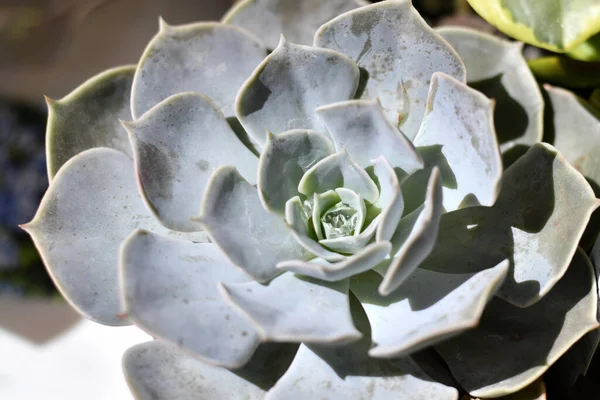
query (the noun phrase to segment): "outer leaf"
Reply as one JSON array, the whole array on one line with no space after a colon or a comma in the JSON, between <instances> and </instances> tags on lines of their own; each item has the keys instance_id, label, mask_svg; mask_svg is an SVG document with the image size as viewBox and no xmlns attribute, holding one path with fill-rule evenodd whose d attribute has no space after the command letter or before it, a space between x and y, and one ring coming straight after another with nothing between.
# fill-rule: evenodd
<instances>
[{"instance_id":1,"label":"outer leaf","mask_svg":"<svg viewBox=\"0 0 600 400\"><path fill-rule=\"evenodd\" d=\"M429 179L426 197L423 207L414 212L401 221L391 240L394 251L398 249L393 256L388 267L385 271L384 278L379 288L379 293L384 296L389 295L401 285L416 269L430 253L435 245L441 216L443 211L442 202L442 190L439 169L434 168Z\"/></svg>"},{"instance_id":2,"label":"outer leaf","mask_svg":"<svg viewBox=\"0 0 600 400\"><path fill-rule=\"evenodd\" d=\"M244 30L233 26L211 22L205 22L173 27L161 21L159 32L149 43L142 56L135 74L131 102L132 115L136 119L159 102L174 94L191 91L202 93L212 99L220 111L227 117L233 116L233 103L238 90L242 84L266 55L266 50L260 42Z\"/></svg>"},{"instance_id":3,"label":"outer leaf","mask_svg":"<svg viewBox=\"0 0 600 400\"><path fill-rule=\"evenodd\" d=\"M487 269L475 274L446 274L418 269L414 271L399 288L385 297L377 294L377 288L381 283L381 278L373 272L354 277L351 281L351 290L361 302L370 321L373 331L373 341L377 345L368 351L370 356L380 358L392 358L405 356L431 345L445 340L477 325L487 303L501 284L508 271L509 261L505 260L493 268Z\"/></svg>"},{"instance_id":4,"label":"outer leaf","mask_svg":"<svg viewBox=\"0 0 600 400\"><path fill-rule=\"evenodd\" d=\"M140 228L149 229L162 234L168 233L149 213L138 193L132 161L124 154L112 149L98 148L82 152L65 163L47 191L33 220L22 227L31 235L54 282L65 298L78 312L95 321L109 325L128 325L127 320L119 317L121 311L117 279L118 250L121 243L131 231ZM200 240L204 234L197 234L195 240Z\"/></svg>"},{"instance_id":5,"label":"outer leaf","mask_svg":"<svg viewBox=\"0 0 600 400\"><path fill-rule=\"evenodd\" d=\"M548 140L552 140L553 144L563 155L569 163L585 176L593 180L596 184L600 184L600 146L600 113L590 107L586 102L570 92L560 88L556 88L546 85L545 89L551 103L547 112L552 124L547 129Z\"/></svg>"},{"instance_id":6,"label":"outer leaf","mask_svg":"<svg viewBox=\"0 0 600 400\"><path fill-rule=\"evenodd\" d=\"M230 368L239 368L249 360L259 343L259 338L252 325L220 297L217 286L221 282L238 283L251 281L250 277L231 264L213 243L197 243L161 237L145 231L136 231L123 243L121 253L121 285L124 312L140 327L153 336L166 340L192 353L207 363Z\"/></svg>"},{"instance_id":7,"label":"outer leaf","mask_svg":"<svg viewBox=\"0 0 600 400\"><path fill-rule=\"evenodd\" d=\"M220 287L225 298L242 312L253 322L264 341L319 343L343 343L358 340L362 335L353 325L348 302L348 280L329 283L297 278L291 273L284 273L264 286L256 282L236 284L222 284Z\"/></svg>"},{"instance_id":8,"label":"outer leaf","mask_svg":"<svg viewBox=\"0 0 600 400\"><path fill-rule=\"evenodd\" d=\"M499 141L501 150L505 151L517 145L532 145L542 140L543 128L543 110L544 102L537 83L530 70L522 53L523 45L519 42L510 42L473 29L457 27L441 27L436 30L441 35L453 46L464 62L467 70L467 81L470 86L481 91L489 97L495 100L494 119L495 130Z\"/></svg>"},{"instance_id":9,"label":"outer leaf","mask_svg":"<svg viewBox=\"0 0 600 400\"><path fill-rule=\"evenodd\" d=\"M457 54L421 17L412 5L410 0L391 0L363 7L346 13L323 25L315 34L315 45L336 50L347 55L355 61L362 70L361 89L357 96L361 98L379 98L389 121L401 126L404 134L410 139L415 138L426 108L427 91L432 74L439 71L447 73L460 80L465 82L465 68Z\"/></svg>"},{"instance_id":10,"label":"outer leaf","mask_svg":"<svg viewBox=\"0 0 600 400\"><path fill-rule=\"evenodd\" d=\"M373 203L379 198L379 191L376 185L365 170L352 160L346 151L340 151L320 161L305 173L299 183L298 188L299 192L309 197L315 193L322 193L330 190L334 190L341 187L349 189L361 196L366 202Z\"/></svg>"},{"instance_id":11,"label":"outer leaf","mask_svg":"<svg viewBox=\"0 0 600 400\"><path fill-rule=\"evenodd\" d=\"M250 136L259 144L264 144L266 130L276 134L294 129L308 129L320 132L326 131L315 114L315 109L323 105L350 99L354 96L358 85L359 71L355 63L345 55L331 50L298 45L290 43L282 36L278 46L256 69L241 88L236 99L236 113L239 120Z\"/></svg>"},{"instance_id":12,"label":"outer leaf","mask_svg":"<svg viewBox=\"0 0 600 400\"><path fill-rule=\"evenodd\" d=\"M432 78L430 92L427 102L428 106L423 123L414 142L418 146L441 145L441 153L454 174L457 184L456 188L445 187L443 191L444 206L448 212L457 209L466 196L475 196L479 204L489 206L494 204L498 195L502 173L502 163L493 126L493 102L479 92L470 88L449 76L437 72Z\"/></svg>"},{"instance_id":13,"label":"outer leaf","mask_svg":"<svg viewBox=\"0 0 600 400\"><path fill-rule=\"evenodd\" d=\"M204 225L212 241L223 250L227 257L236 265L259 281L267 281L280 273L274 266L279 262L287 259L304 258L305 252L289 233L283 221L278 217L263 209L256 189L243 179L233 166L223 166L216 170L208 183L198 220Z\"/></svg>"},{"instance_id":14,"label":"outer leaf","mask_svg":"<svg viewBox=\"0 0 600 400\"><path fill-rule=\"evenodd\" d=\"M225 164L235 165L245 179L255 184L258 159L240 141L221 114L207 97L196 93L183 93L169 97L151 109L138 119L124 124L130 134L136 168L144 198L153 212L164 225L178 231L200 231L200 225L190 219L196 214L209 178L218 167Z\"/></svg>"},{"instance_id":15,"label":"outer leaf","mask_svg":"<svg viewBox=\"0 0 600 400\"><path fill-rule=\"evenodd\" d=\"M492 300L483 314L479 327L437 346L438 350L447 362L453 374L459 382L473 397L495 397L515 392L525 387L535 380L582 336L599 325L596 319L598 297L593 268L583 252L577 252L566 273L547 296L532 306L525 308L517 308L499 299Z\"/></svg>"},{"instance_id":16,"label":"outer leaf","mask_svg":"<svg viewBox=\"0 0 600 400\"><path fill-rule=\"evenodd\" d=\"M546 144L537 144L505 171L502 184L503 188L496 204L492 209L484 207L472 207L446 214L441 219L437 245L428 258L420 267L441 272L454 273L476 272L489 265L493 265L507 258L511 260L511 269L505 282L498 295L516 306L527 307L543 298L563 276L577 247L591 213L599 205L588 182L551 146Z\"/></svg>"},{"instance_id":17,"label":"outer leaf","mask_svg":"<svg viewBox=\"0 0 600 400\"><path fill-rule=\"evenodd\" d=\"M160 341L154 341L137 345L129 349L123 356L123 367L127 381L135 397L141 400L151 399L164 400L170 399L185 400L210 399L233 399L243 392L245 400L262 400L267 390L271 387L291 362L290 353L293 358L294 347L270 344L260 346L250 362L242 368L233 371L209 365L182 352L178 349Z\"/></svg>"},{"instance_id":18,"label":"outer leaf","mask_svg":"<svg viewBox=\"0 0 600 400\"><path fill-rule=\"evenodd\" d=\"M289 199L298 195L298 184L305 172L311 168L317 162L334 153L334 148L331 142L324 136L313 131L301 130L294 130L277 135L269 135L265 146L261 154L258 177L258 188L262 203L268 211L283 215L285 211L285 202Z\"/></svg>"},{"instance_id":19,"label":"outer leaf","mask_svg":"<svg viewBox=\"0 0 600 400\"><path fill-rule=\"evenodd\" d=\"M377 242L367 246L355 254L337 263L331 263L323 259L318 258L307 262L300 260L289 260L278 263L276 267L295 273L326 281L332 282L348 278L352 276L372 269L385 259L391 250L391 246L389 242Z\"/></svg>"},{"instance_id":20,"label":"outer leaf","mask_svg":"<svg viewBox=\"0 0 600 400\"><path fill-rule=\"evenodd\" d=\"M333 140L337 150L346 149L350 155L361 167L365 168L369 166L373 160L381 156L385 157L394 167L399 167L406 173L410 174L423 167L423 161L410 141L394 126L387 119L383 109L377 99L369 99L367 100L353 100L322 106L316 110L317 114L326 127Z\"/></svg>"},{"instance_id":21,"label":"outer leaf","mask_svg":"<svg viewBox=\"0 0 600 400\"><path fill-rule=\"evenodd\" d=\"M518 40L556 52L568 51L591 36L600 31L600 4L593 0L582 0L566 2L558 0L539 1L533 0L467 0L477 13L504 33Z\"/></svg>"},{"instance_id":22,"label":"outer leaf","mask_svg":"<svg viewBox=\"0 0 600 400\"><path fill-rule=\"evenodd\" d=\"M302 400L322 397L325 391L329 400L361 399L382 400L411 398L417 400L458 400L458 393L454 388L448 387L434 381L425 374L411 359L379 360L368 357L367 352L371 344L369 323L357 300L350 296L355 326L363 333L363 339L344 346L312 346L301 345L289 369L268 393L264 400L274 400L283 398L293 400Z\"/></svg>"},{"instance_id":23,"label":"outer leaf","mask_svg":"<svg viewBox=\"0 0 600 400\"><path fill-rule=\"evenodd\" d=\"M99 147L110 147L130 155L131 151L127 136L120 125L118 119L131 119L129 106L131 86L136 66L125 66L108 70L90 79L61 100L56 101L46 98L49 112L46 136L47 168L50 182L64 163L77 154L88 149Z\"/></svg>"},{"instance_id":24,"label":"outer leaf","mask_svg":"<svg viewBox=\"0 0 600 400\"><path fill-rule=\"evenodd\" d=\"M259 38L271 49L277 47L281 32L292 42L304 45L311 45L316 31L322 24L345 12L369 3L362 0L330 0L326 1L318 0L245 0L237 3L223 18L222 22L239 26L251 32Z\"/></svg>"},{"instance_id":25,"label":"outer leaf","mask_svg":"<svg viewBox=\"0 0 600 400\"><path fill-rule=\"evenodd\" d=\"M274 400L283 398L291 400L301 400L317 398L327 392L327 399L336 400L368 398L374 400L386 400L396 398L412 398L416 400L458 400L458 394L455 389L436 382L421 372L419 368L410 360L395 360L380 366L369 366L370 371L359 375L355 374L340 374L335 368L343 369L345 364L350 368L360 362L366 363L366 360L360 360L350 354L343 348L338 350L341 355L327 354L331 357L324 356L302 344L289 370L268 393L264 400Z\"/></svg>"}]
</instances>

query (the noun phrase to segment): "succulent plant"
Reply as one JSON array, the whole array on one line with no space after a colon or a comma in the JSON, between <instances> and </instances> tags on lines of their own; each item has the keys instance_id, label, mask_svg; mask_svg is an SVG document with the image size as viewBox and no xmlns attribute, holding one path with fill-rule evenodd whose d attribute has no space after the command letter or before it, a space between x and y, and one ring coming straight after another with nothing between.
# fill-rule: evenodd
<instances>
[{"instance_id":1,"label":"succulent plant","mask_svg":"<svg viewBox=\"0 0 600 400\"><path fill-rule=\"evenodd\" d=\"M253 398L394 398L455 399L464 391L475 397L498 397L525 390L536 392L544 372L579 341L590 337L592 354L598 341L587 332L598 332L598 291L595 268L578 244L599 201L583 175L566 160L586 158L564 135L565 157L542 139L541 95L516 45L490 42L507 62L476 63L469 55L469 40L493 40L472 32L436 32L425 23L408 0L387 1L371 5L350 1L249 0L240 2L220 23L199 23L176 27L163 22L137 65L119 68L97 75L62 100L49 100L47 143L50 186L33 221L26 225L62 295L84 316L107 325L136 324L157 339L130 349L124 356L124 371L134 394L140 399ZM467 84L466 64L477 82L487 81L510 95L499 98L500 115L488 97ZM501 152L526 147L505 171ZM505 115L527 118L516 133ZM506 98L522 106L522 114L515 115ZM595 171L593 164L582 161L585 171Z\"/></svg>"}]
</instances>

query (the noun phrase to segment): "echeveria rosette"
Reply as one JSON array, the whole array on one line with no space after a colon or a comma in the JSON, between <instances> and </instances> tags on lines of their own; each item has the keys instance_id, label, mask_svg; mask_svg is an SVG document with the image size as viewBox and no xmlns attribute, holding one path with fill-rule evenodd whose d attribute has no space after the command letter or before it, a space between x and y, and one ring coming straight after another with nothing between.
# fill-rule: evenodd
<instances>
[{"instance_id":1,"label":"echeveria rosette","mask_svg":"<svg viewBox=\"0 0 600 400\"><path fill-rule=\"evenodd\" d=\"M357 8L358 2L331 1L323 9L311 7L313 1L243 1L224 21L238 21L244 13L269 20L274 15L257 11L291 7L314 24L285 24L287 37L273 38L273 25L264 20L247 21L253 32L222 23L202 23L173 28L162 22L134 72L129 67L100 75L55 104L48 130L51 141L49 162L58 170L34 220L27 226L61 292L82 314L107 325L134 323L157 339L133 348L123 357L129 386L139 398L231 398L242 393L253 399L306 398L324 394L331 398L420 396L424 399L458 399L458 390L430 378L423 370L439 370L439 361L410 356L436 345L460 384L474 394L496 396L516 392L535 382L549 366L587 332L597 327L597 286L588 259L576 248L585 224L598 203L588 183L552 146L537 144L504 173L494 126L494 102L465 84L464 64L449 44L425 24L408 0L389 1ZM495 365L502 360L501 344L519 329L519 345L530 351L495 377ZM105 131L86 129L77 142L72 126L85 126L97 109L85 105L96 101L104 105L97 117ZM489 334L497 338L490 345L491 361L463 351L462 346L472 338L484 354ZM544 323L548 338L540 343L532 315ZM317 29L315 14L334 18ZM305 39L316 31L313 47ZM116 84L122 91L101 90Z\"/></svg>"}]
</instances>

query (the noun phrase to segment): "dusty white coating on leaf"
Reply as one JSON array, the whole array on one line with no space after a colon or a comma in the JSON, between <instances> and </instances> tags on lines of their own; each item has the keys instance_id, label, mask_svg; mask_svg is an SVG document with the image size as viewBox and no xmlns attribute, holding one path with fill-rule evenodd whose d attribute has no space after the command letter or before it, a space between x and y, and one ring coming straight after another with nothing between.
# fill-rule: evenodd
<instances>
[{"instance_id":1,"label":"dusty white coating on leaf","mask_svg":"<svg viewBox=\"0 0 600 400\"><path fill-rule=\"evenodd\" d=\"M309 262L298 260L287 260L277 264L277 268L283 269L298 274L307 276L325 281L335 281L345 279L357 274L370 270L379 264L390 253L391 247L390 242L380 242L369 244L353 255L348 257L341 261L333 263L320 258L313 259Z\"/></svg>"},{"instance_id":2,"label":"dusty white coating on leaf","mask_svg":"<svg viewBox=\"0 0 600 400\"><path fill-rule=\"evenodd\" d=\"M307 129L327 133L324 127L316 115L315 109L320 106L353 98L358 85L359 71L355 63L345 55L332 50L292 44L282 36L278 46L256 69L241 88L235 101L235 111L239 120L250 136L259 144L264 143L266 130L277 134L294 129Z\"/></svg>"},{"instance_id":3,"label":"dusty white coating on leaf","mask_svg":"<svg viewBox=\"0 0 600 400\"><path fill-rule=\"evenodd\" d=\"M262 400L266 392L257 385L226 369L209 365L183 352L175 347L159 341L154 341L136 345L128 350L123 356L123 368L127 382L137 399L164 399L195 400L199 398L212 399L232 399L241 393L245 395L244 400Z\"/></svg>"},{"instance_id":4,"label":"dusty white coating on leaf","mask_svg":"<svg viewBox=\"0 0 600 400\"><path fill-rule=\"evenodd\" d=\"M361 334L353 325L348 302L348 279L330 283L296 277L293 273L287 272L277 277L265 285L255 282L236 284L221 284L220 288L226 300L246 315L255 325L263 340L285 342L333 344L351 342L361 338Z\"/></svg>"},{"instance_id":5,"label":"dusty white coating on leaf","mask_svg":"<svg viewBox=\"0 0 600 400\"><path fill-rule=\"evenodd\" d=\"M196 215L208 181L212 173L221 165L234 165L248 182L255 183L258 158L240 141L222 115L208 98L200 94L188 92L171 96L152 108L138 119L124 124L130 135L136 169L143 195L150 208L164 225L177 231L198 231L202 229L198 223L191 220L192 216Z\"/></svg>"},{"instance_id":6,"label":"dusty white coating on leaf","mask_svg":"<svg viewBox=\"0 0 600 400\"><path fill-rule=\"evenodd\" d=\"M278 43L280 34L284 34L290 41L303 45L311 45L316 31L324 23L345 12L367 4L364 0L259 0L245 0L239 2L229 10L221 22L239 26L251 32L264 42L268 48L274 49Z\"/></svg>"},{"instance_id":7,"label":"dusty white coating on leaf","mask_svg":"<svg viewBox=\"0 0 600 400\"><path fill-rule=\"evenodd\" d=\"M493 102L479 92L445 74L435 73L432 79L424 120L414 141L416 146L441 146L441 152L455 176L458 186L454 188L444 187L443 192L445 210L450 211L457 209L466 196L474 195L482 206L493 206L500 190L500 180L502 176L502 163L493 124Z\"/></svg>"},{"instance_id":8,"label":"dusty white coating on leaf","mask_svg":"<svg viewBox=\"0 0 600 400\"><path fill-rule=\"evenodd\" d=\"M566 274L543 299L528 308L518 308L500 299L494 299L488 305L482 316L479 326L458 337L437 345L437 349L447 362L453 374L465 389L474 397L496 397L515 392L531 383L539 377L584 334L599 326L595 316L598 304L597 287L593 267L583 252L578 250Z\"/></svg>"},{"instance_id":9,"label":"dusty white coating on leaf","mask_svg":"<svg viewBox=\"0 0 600 400\"><path fill-rule=\"evenodd\" d=\"M399 125L403 133L411 140L415 137L424 114L426 106L427 93L431 77L434 72L444 72L461 81L465 82L465 67L457 54L421 17L409 0L389 0L363 7L346 13L326 23L316 32L314 46L329 48L348 55L362 69L360 98L379 98L390 122Z\"/></svg>"},{"instance_id":10,"label":"dusty white coating on leaf","mask_svg":"<svg viewBox=\"0 0 600 400\"><path fill-rule=\"evenodd\" d=\"M131 100L132 117L137 118L156 104L173 94L192 91L204 94L213 100L219 110L227 117L233 116L233 103L238 90L244 81L266 55L266 50L260 42L246 31L237 27L213 22L204 22L173 27L163 22L157 35L149 42L138 64L133 84Z\"/></svg>"},{"instance_id":11,"label":"dusty white coating on leaf","mask_svg":"<svg viewBox=\"0 0 600 400\"><path fill-rule=\"evenodd\" d=\"M298 184L305 172L311 168L315 163L334 153L334 148L330 140L325 136L313 131L303 130L294 130L277 135L269 134L264 148L261 154L258 169L258 188L261 200L267 210L283 215L285 211L285 202L298 194Z\"/></svg>"},{"instance_id":12,"label":"dusty white coating on leaf","mask_svg":"<svg viewBox=\"0 0 600 400\"><path fill-rule=\"evenodd\" d=\"M209 180L201 208L200 217L194 218L202 223L213 242L222 249L226 256L236 265L257 280L261 282L267 281L281 272L274 267L278 262L288 259L298 258L303 259L307 255L305 250L297 243L286 227L284 221L279 217L264 210L260 201L257 189L248 183L233 166L222 166L215 171Z\"/></svg>"},{"instance_id":13,"label":"dusty white coating on leaf","mask_svg":"<svg viewBox=\"0 0 600 400\"><path fill-rule=\"evenodd\" d=\"M389 265L385 271L384 278L378 290L381 295L388 295L400 286L429 254L436 244L440 218L443 212L442 202L443 198L439 168L434 167L428 181L425 202L421 209L406 217L405 224L402 219L391 240L393 248L398 250L394 253Z\"/></svg>"},{"instance_id":14,"label":"dusty white coating on leaf","mask_svg":"<svg viewBox=\"0 0 600 400\"><path fill-rule=\"evenodd\" d=\"M522 53L523 47L522 42L511 42L483 32L468 28L460 27L440 27L435 30L450 43L459 54L466 66L468 83L496 101L495 111L495 125L500 147L503 152L517 145L531 145L542 140L543 128L543 117L544 101L538 85Z\"/></svg>"},{"instance_id":15,"label":"dusty white coating on leaf","mask_svg":"<svg viewBox=\"0 0 600 400\"><path fill-rule=\"evenodd\" d=\"M98 147L107 147L116 149L131 156L131 150L126 133L120 125L118 119L130 119L130 95L135 66L123 66L105 71L91 78L60 100L46 99L48 107L48 119L46 133L46 150L48 175L50 182L61 166L72 157L83 151Z\"/></svg>"},{"instance_id":16,"label":"dusty white coating on leaf","mask_svg":"<svg viewBox=\"0 0 600 400\"><path fill-rule=\"evenodd\" d=\"M431 345L445 340L477 325L487 303L501 284L508 270L509 262L505 260L496 266L475 274L446 274L419 269L414 270L401 286L385 297L377 294L377 288L380 284L381 278L373 272L357 277L351 281L352 291L361 301L373 330L373 341L376 345L368 351L370 356L380 358L395 358L405 356Z\"/></svg>"},{"instance_id":17,"label":"dusty white coating on leaf","mask_svg":"<svg viewBox=\"0 0 600 400\"><path fill-rule=\"evenodd\" d=\"M239 368L249 360L259 343L259 338L252 325L220 296L217 285L221 282L238 283L252 281L251 277L232 265L213 243L199 243L167 238L139 230L132 233L121 246L120 276L123 310L136 324L154 337L158 337L184 349L207 363L229 368Z\"/></svg>"},{"instance_id":18,"label":"dusty white coating on leaf","mask_svg":"<svg viewBox=\"0 0 600 400\"><path fill-rule=\"evenodd\" d=\"M34 219L23 227L32 237L53 280L62 294L77 311L95 321L109 325L123 325L129 323L119 315L121 311L117 278L118 250L121 243L134 229L143 228L162 234L172 234L155 220L145 206L138 192L132 161L124 154L113 149L97 148L82 152L65 163L46 192ZM205 241L204 234L198 233L193 240Z\"/></svg>"},{"instance_id":19,"label":"dusty white coating on leaf","mask_svg":"<svg viewBox=\"0 0 600 400\"><path fill-rule=\"evenodd\" d=\"M370 165L373 159L384 156L393 167L399 167L405 172L410 174L419 169L423 168L423 161L411 142L394 126L387 119L383 109L377 99L368 99L366 100L354 100L326 105L321 107L316 110L318 116L323 122L331 136L337 150L346 149L350 155L360 166L364 168Z\"/></svg>"}]
</instances>

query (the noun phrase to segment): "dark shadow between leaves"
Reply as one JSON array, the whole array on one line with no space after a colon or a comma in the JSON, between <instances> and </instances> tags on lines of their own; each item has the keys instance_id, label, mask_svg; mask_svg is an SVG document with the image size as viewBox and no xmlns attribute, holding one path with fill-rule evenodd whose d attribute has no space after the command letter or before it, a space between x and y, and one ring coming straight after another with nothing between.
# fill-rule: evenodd
<instances>
[{"instance_id":1,"label":"dark shadow between leaves","mask_svg":"<svg viewBox=\"0 0 600 400\"><path fill-rule=\"evenodd\" d=\"M483 93L490 98L495 99L496 103L494 111L494 124L498 139L500 144L517 139L525 134L529 123L529 118L526 111L523 106L508 93L501 81L503 74L499 74L490 78L483 80L469 83L469 86Z\"/></svg>"},{"instance_id":2,"label":"dark shadow between leaves","mask_svg":"<svg viewBox=\"0 0 600 400\"><path fill-rule=\"evenodd\" d=\"M420 311L428 308L434 305L460 286L473 276L473 274L445 274L421 269L417 269L399 288L387 296L383 296L378 293L378 289L383 279L379 274L373 271L369 271L351 278L351 283L352 291L364 303L387 307L393 304L408 300L410 307L412 311Z\"/></svg>"},{"instance_id":3,"label":"dark shadow between leaves","mask_svg":"<svg viewBox=\"0 0 600 400\"><path fill-rule=\"evenodd\" d=\"M502 157L503 167L505 170L513 164L529 150L530 146L526 145L518 144L502 153Z\"/></svg>"},{"instance_id":4,"label":"dark shadow between leaves","mask_svg":"<svg viewBox=\"0 0 600 400\"><path fill-rule=\"evenodd\" d=\"M589 253L594 245L599 235L600 231L600 209L596 209L591 215L588 223L580 241L579 246L587 253ZM596 182L590 178L586 177L586 179L592 188L596 197L600 199L600 185Z\"/></svg>"},{"instance_id":5,"label":"dark shadow between leaves","mask_svg":"<svg viewBox=\"0 0 600 400\"><path fill-rule=\"evenodd\" d=\"M240 141L254 154L258 157L260 157L260 153L256 147L252 142L250 137L236 117L227 117L226 120ZM266 137L266 131L265 134Z\"/></svg>"},{"instance_id":6,"label":"dark shadow between leaves","mask_svg":"<svg viewBox=\"0 0 600 400\"><path fill-rule=\"evenodd\" d=\"M453 273L473 273L492 267L507 258L511 261L511 269L504 284L504 288L510 287L522 297L529 298L539 293L540 287L539 281L530 281L516 282L514 278L514 259L515 245L512 232L513 228L532 234L538 233L545 227L555 208L555 199L553 173L553 163L556 156L540 147L532 147L527 157L522 157L505 172L502 182L502 188L494 207L469 207L445 214L441 217L437 243L433 251L420 267L434 271Z\"/></svg>"},{"instance_id":7,"label":"dark shadow between leaves","mask_svg":"<svg viewBox=\"0 0 600 400\"><path fill-rule=\"evenodd\" d=\"M424 168L416 172L404 179L401 185L401 191L403 195L405 204L404 216L409 214L423 204L426 194L428 181L434 166L438 166L443 186L453 189L457 189L457 180L446 158L442 152L442 145L426 146L418 147L417 150L423 159L424 163Z\"/></svg>"},{"instance_id":8,"label":"dark shadow between leaves","mask_svg":"<svg viewBox=\"0 0 600 400\"><path fill-rule=\"evenodd\" d=\"M274 386L287 370L292 362L298 349L299 345L295 343L263 343L258 348L248 363L240 369L232 370L232 372L244 379L267 391Z\"/></svg>"},{"instance_id":9,"label":"dark shadow between leaves","mask_svg":"<svg viewBox=\"0 0 600 400\"><path fill-rule=\"evenodd\" d=\"M565 322L565 316L574 308L593 290L593 281L586 281L581 278L589 275L589 267L584 253L579 251L564 276L545 297L530 307L520 308L512 305L499 298L494 298L488 305L477 328L441 344L436 347L465 388L470 392L504 381L539 366L547 365L549 361L547 358L561 332Z\"/></svg>"},{"instance_id":10,"label":"dark shadow between leaves","mask_svg":"<svg viewBox=\"0 0 600 400\"><path fill-rule=\"evenodd\" d=\"M308 347L331 367L342 380L348 376L381 377L412 375L420 379L435 382L424 374L411 358L389 359L376 359L368 356L368 351L372 345L371 328L366 314L357 298L350 292L350 304L353 320L356 327L363 335L362 339L349 345L337 346L327 346L309 345Z\"/></svg>"},{"instance_id":11,"label":"dark shadow between leaves","mask_svg":"<svg viewBox=\"0 0 600 400\"><path fill-rule=\"evenodd\" d=\"M363 95L367 85L369 78L369 73L365 68L359 67L359 71L360 73L359 77L359 81L356 93L354 97L356 99L360 99Z\"/></svg>"}]
</instances>

